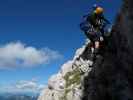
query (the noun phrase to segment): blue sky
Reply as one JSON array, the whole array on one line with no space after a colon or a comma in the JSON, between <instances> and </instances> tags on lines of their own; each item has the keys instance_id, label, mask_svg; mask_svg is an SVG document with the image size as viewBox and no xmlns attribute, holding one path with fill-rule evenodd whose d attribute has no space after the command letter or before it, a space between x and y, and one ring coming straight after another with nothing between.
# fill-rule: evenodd
<instances>
[{"instance_id":1,"label":"blue sky","mask_svg":"<svg viewBox=\"0 0 133 100\"><path fill-rule=\"evenodd\" d=\"M6 69L1 68L0 71L0 86L5 87L10 86L10 84L13 84L19 82L17 81L26 80L31 81L35 78L36 79L38 84L45 84L50 76L55 73L60 69L60 66L68 60L72 58L74 54L76 49L80 47L84 44L86 38L79 28L79 24L81 21L83 15L87 14L88 10L89 11L93 4L97 3L99 5L103 6L105 10L105 16L113 23L115 15L119 10L119 8L121 4L121 0L65 0L0 0L0 48L2 48L2 50L0 54L4 54L6 50L6 47L11 45L16 47L16 50L21 50L15 46L18 44L25 47L19 53L20 55L23 51L24 50L28 50L25 48L31 47L35 49L35 53L38 54L38 52L47 52L41 49L46 48L50 49L49 53L53 52L57 54L63 56L56 59L52 59L53 55L48 58L50 61L49 65L45 63L41 64L36 63L34 66L29 68L27 64L26 67L24 67L19 65L9 66L5 65L5 61L3 66L1 67L5 67L7 68ZM11 46L11 51L9 52L13 51ZM12 56L16 57L15 54ZM7 67L11 68L9 70ZM28 57L30 56L25 56Z\"/></svg>"}]
</instances>

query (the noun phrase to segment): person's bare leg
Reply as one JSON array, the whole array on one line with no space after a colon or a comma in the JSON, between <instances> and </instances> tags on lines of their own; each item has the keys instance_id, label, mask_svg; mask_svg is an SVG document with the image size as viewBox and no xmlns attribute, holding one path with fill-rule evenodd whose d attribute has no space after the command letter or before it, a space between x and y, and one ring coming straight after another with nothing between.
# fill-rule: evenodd
<instances>
[{"instance_id":1,"label":"person's bare leg","mask_svg":"<svg viewBox=\"0 0 133 100\"><path fill-rule=\"evenodd\" d=\"M99 43L100 45L99 41L95 41L93 47L91 49L92 53L91 54L91 60L94 61L97 54L99 50Z\"/></svg>"},{"instance_id":2,"label":"person's bare leg","mask_svg":"<svg viewBox=\"0 0 133 100\"><path fill-rule=\"evenodd\" d=\"M96 41L95 44L94 56L94 60L93 60L95 64L99 65L102 64L103 58L99 53L100 46L100 42L98 41ZM98 60L97 61L97 59L98 59Z\"/></svg>"},{"instance_id":3,"label":"person's bare leg","mask_svg":"<svg viewBox=\"0 0 133 100\"><path fill-rule=\"evenodd\" d=\"M97 54L99 49L99 45L100 45L99 41L95 41L95 48L94 53Z\"/></svg>"}]
</instances>

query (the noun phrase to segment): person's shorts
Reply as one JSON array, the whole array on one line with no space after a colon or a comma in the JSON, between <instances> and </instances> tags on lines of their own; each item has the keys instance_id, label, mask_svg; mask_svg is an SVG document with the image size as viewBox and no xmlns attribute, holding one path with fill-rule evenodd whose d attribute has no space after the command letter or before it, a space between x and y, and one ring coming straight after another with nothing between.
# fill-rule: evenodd
<instances>
[{"instance_id":1,"label":"person's shorts","mask_svg":"<svg viewBox=\"0 0 133 100\"><path fill-rule=\"evenodd\" d=\"M84 22L83 21L80 25L81 30L84 31L84 32L88 39L89 38L92 42L99 41L100 39L98 35L97 37L97 33L93 33L95 32L96 25L94 29L94 25L93 27L90 23Z\"/></svg>"},{"instance_id":2,"label":"person's shorts","mask_svg":"<svg viewBox=\"0 0 133 100\"><path fill-rule=\"evenodd\" d=\"M88 38L93 42L98 41L100 41L99 35L98 37L96 34L92 34L85 32L85 34L87 37Z\"/></svg>"}]
</instances>

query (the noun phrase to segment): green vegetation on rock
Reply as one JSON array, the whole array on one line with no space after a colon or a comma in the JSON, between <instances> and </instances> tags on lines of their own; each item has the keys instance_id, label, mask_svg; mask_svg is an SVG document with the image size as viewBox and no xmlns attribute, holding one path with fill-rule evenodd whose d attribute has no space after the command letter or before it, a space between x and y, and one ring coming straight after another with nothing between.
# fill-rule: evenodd
<instances>
[{"instance_id":1,"label":"green vegetation on rock","mask_svg":"<svg viewBox=\"0 0 133 100\"><path fill-rule=\"evenodd\" d=\"M72 88L70 88L71 85L75 85L75 86L80 84L81 78L81 73L79 69L77 68L72 71L71 72L67 72L65 76L64 77L64 78L66 82L65 90L64 95L65 96L61 97L61 100L67 100L67 95L71 90L72 92Z\"/></svg>"},{"instance_id":2,"label":"green vegetation on rock","mask_svg":"<svg viewBox=\"0 0 133 100\"><path fill-rule=\"evenodd\" d=\"M71 72L66 73L66 76L65 74L64 78L66 81L66 88L72 85L72 84L76 84L76 85L80 84L81 78L81 74L78 68L76 69Z\"/></svg>"}]
</instances>

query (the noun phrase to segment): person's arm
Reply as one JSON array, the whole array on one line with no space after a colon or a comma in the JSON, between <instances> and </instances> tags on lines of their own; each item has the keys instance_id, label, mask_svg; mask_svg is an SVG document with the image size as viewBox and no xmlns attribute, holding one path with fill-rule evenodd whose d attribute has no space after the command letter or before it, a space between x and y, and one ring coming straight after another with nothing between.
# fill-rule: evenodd
<instances>
[{"instance_id":1,"label":"person's arm","mask_svg":"<svg viewBox=\"0 0 133 100\"><path fill-rule=\"evenodd\" d=\"M104 21L108 24L110 24L110 21L104 18Z\"/></svg>"},{"instance_id":2,"label":"person's arm","mask_svg":"<svg viewBox=\"0 0 133 100\"><path fill-rule=\"evenodd\" d=\"M90 13L89 13L85 15L84 14L83 19L87 21L87 20L90 16Z\"/></svg>"},{"instance_id":3,"label":"person's arm","mask_svg":"<svg viewBox=\"0 0 133 100\"><path fill-rule=\"evenodd\" d=\"M82 17L85 18L89 16L89 14L87 14Z\"/></svg>"},{"instance_id":4,"label":"person's arm","mask_svg":"<svg viewBox=\"0 0 133 100\"><path fill-rule=\"evenodd\" d=\"M103 14L101 17L107 24L110 24L110 21L105 18Z\"/></svg>"}]
</instances>

